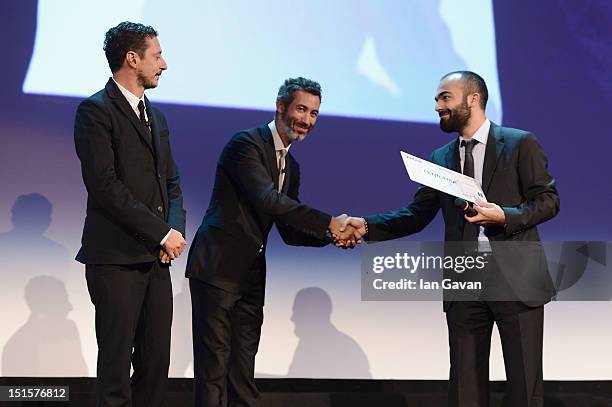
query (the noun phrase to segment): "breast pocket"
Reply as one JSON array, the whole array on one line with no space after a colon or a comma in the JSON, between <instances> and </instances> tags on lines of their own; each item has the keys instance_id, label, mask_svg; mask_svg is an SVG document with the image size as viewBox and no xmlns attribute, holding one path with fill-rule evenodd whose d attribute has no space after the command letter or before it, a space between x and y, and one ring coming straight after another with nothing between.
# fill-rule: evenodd
<instances>
[{"instance_id":1,"label":"breast pocket","mask_svg":"<svg viewBox=\"0 0 612 407\"><path fill-rule=\"evenodd\" d=\"M160 153L164 156L168 154L169 148L169 132L166 128L159 133L159 145Z\"/></svg>"}]
</instances>

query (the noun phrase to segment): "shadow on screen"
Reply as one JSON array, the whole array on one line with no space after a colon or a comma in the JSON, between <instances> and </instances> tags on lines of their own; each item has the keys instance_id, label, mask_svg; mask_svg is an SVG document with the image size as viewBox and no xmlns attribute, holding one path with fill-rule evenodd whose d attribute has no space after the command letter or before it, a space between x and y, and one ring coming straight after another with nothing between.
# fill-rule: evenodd
<instances>
[{"instance_id":1,"label":"shadow on screen","mask_svg":"<svg viewBox=\"0 0 612 407\"><path fill-rule=\"evenodd\" d=\"M0 270L0 275L4 281L19 281L18 288L22 288L26 281L40 274L61 275L67 272L69 261L68 249L45 235L51 224L52 220L53 205L46 197L38 193L32 193L18 196L11 210L11 220L13 227L10 231L0 234L0 256L3 260Z\"/></svg>"},{"instance_id":2,"label":"shadow on screen","mask_svg":"<svg viewBox=\"0 0 612 407\"><path fill-rule=\"evenodd\" d=\"M333 307L331 298L327 292L318 287L309 287L301 290L297 293L294 302L292 320L295 325L295 333L299 340L291 363L288 370L288 377L317 378L346 378L346 372L350 371L353 378L371 378L369 362L365 353L355 340L335 327L330 319Z\"/></svg>"},{"instance_id":3,"label":"shadow on screen","mask_svg":"<svg viewBox=\"0 0 612 407\"><path fill-rule=\"evenodd\" d=\"M67 317L73 308L69 300L66 288L62 281L54 277L43 275L33 278L25 285L24 298L30 311L30 315L25 322L10 338L4 347L2 359L2 376L74 376L83 377L89 375L81 347L80 337L77 325Z\"/></svg>"}]
</instances>

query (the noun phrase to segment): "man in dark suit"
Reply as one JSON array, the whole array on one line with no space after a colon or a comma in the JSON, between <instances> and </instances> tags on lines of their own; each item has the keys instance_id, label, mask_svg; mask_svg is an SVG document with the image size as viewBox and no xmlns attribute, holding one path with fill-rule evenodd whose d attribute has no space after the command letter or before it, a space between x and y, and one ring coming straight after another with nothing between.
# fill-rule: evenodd
<instances>
[{"instance_id":1,"label":"man in dark suit","mask_svg":"<svg viewBox=\"0 0 612 407\"><path fill-rule=\"evenodd\" d=\"M77 154L81 162L83 179L88 193L87 208L81 247L76 259L86 265L86 277L91 300L95 307L95 323L98 349L97 380L97 406L162 406L166 389L169 363L172 310L172 291L169 270L169 261L180 255L184 247L185 214L177 169L171 153L167 123L161 112L150 104L144 93L145 89L155 88L161 74L167 67L154 29L145 25L125 22L109 30L105 35L104 50L113 75L102 90L82 102L76 112L74 136ZM130 362L135 370L130 381Z\"/></svg>"},{"instance_id":2,"label":"man in dark suit","mask_svg":"<svg viewBox=\"0 0 612 407\"><path fill-rule=\"evenodd\" d=\"M475 299L472 293L461 292L450 301L446 292L444 306L449 331L450 363L449 406L489 406L488 383L490 342L493 324L497 323L501 338L507 378L507 391L503 406L511 407L543 406L542 374L543 306L554 294L553 284L547 272L536 226L554 217L559 212L559 199L554 180L547 171L547 159L535 137L530 132L497 126L486 118L485 111L488 94L485 82L479 75L468 71L457 71L445 75L441 80L435 98L442 131L458 132L460 136L432 153L431 162L475 178L480 184L489 202L478 202L474 207L476 215L469 217L456 207L454 197L425 186L420 187L410 205L397 211L363 218L349 218L346 223L358 228L352 239L364 238L370 241L383 241L417 233L430 223L441 208L445 223L445 241L450 242L474 242L466 245L475 254L490 255L491 262L483 291Z\"/></svg>"},{"instance_id":3,"label":"man in dark suit","mask_svg":"<svg viewBox=\"0 0 612 407\"><path fill-rule=\"evenodd\" d=\"M219 158L211 201L190 249L186 273L189 279L192 302L195 391L195 406L260 406L261 401L254 379L254 362L259 343L263 314L266 269L265 254L267 238L273 223L277 226L283 240L289 245L324 246L333 239L331 233L338 233L341 223L338 219L299 202L300 169L296 161L288 151L294 141L304 139L314 126L318 116L321 99L321 89L318 83L304 78L286 79L278 91L275 120L258 128L248 129L235 134L225 146Z\"/></svg>"}]
</instances>

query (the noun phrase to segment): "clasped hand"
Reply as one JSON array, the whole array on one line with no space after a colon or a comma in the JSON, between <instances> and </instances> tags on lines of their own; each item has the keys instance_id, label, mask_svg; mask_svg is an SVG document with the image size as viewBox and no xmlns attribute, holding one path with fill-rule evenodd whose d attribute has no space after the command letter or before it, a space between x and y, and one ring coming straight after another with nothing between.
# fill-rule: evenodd
<instances>
[{"instance_id":1,"label":"clasped hand","mask_svg":"<svg viewBox=\"0 0 612 407\"><path fill-rule=\"evenodd\" d=\"M186 245L186 242L181 233L171 228L170 234L160 249L158 257L162 263L168 263L181 255Z\"/></svg>"},{"instance_id":2,"label":"clasped hand","mask_svg":"<svg viewBox=\"0 0 612 407\"><path fill-rule=\"evenodd\" d=\"M348 248L353 248L358 244L362 242L363 238L366 234L365 221L363 218L355 217L349 217L346 213L332 219L329 226L329 230L334 238L334 242L337 247L345 249Z\"/></svg>"}]
</instances>

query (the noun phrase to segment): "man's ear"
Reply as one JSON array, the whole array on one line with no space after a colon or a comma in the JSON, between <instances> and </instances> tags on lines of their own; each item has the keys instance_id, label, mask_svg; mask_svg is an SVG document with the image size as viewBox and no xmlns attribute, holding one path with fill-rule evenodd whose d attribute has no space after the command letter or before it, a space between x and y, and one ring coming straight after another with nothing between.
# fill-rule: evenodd
<instances>
[{"instance_id":1,"label":"man's ear","mask_svg":"<svg viewBox=\"0 0 612 407\"><path fill-rule=\"evenodd\" d=\"M128 51L126 54L125 60L126 64L132 68L136 68L139 60L139 57L136 52L132 51Z\"/></svg>"},{"instance_id":2,"label":"man's ear","mask_svg":"<svg viewBox=\"0 0 612 407\"><path fill-rule=\"evenodd\" d=\"M276 102L276 108L277 112L282 113L284 112L285 108L284 104L283 103L279 98Z\"/></svg>"},{"instance_id":3,"label":"man's ear","mask_svg":"<svg viewBox=\"0 0 612 407\"><path fill-rule=\"evenodd\" d=\"M468 105L471 109L472 106L480 106L480 101L481 95L478 93L474 93L469 96L470 102Z\"/></svg>"}]
</instances>

